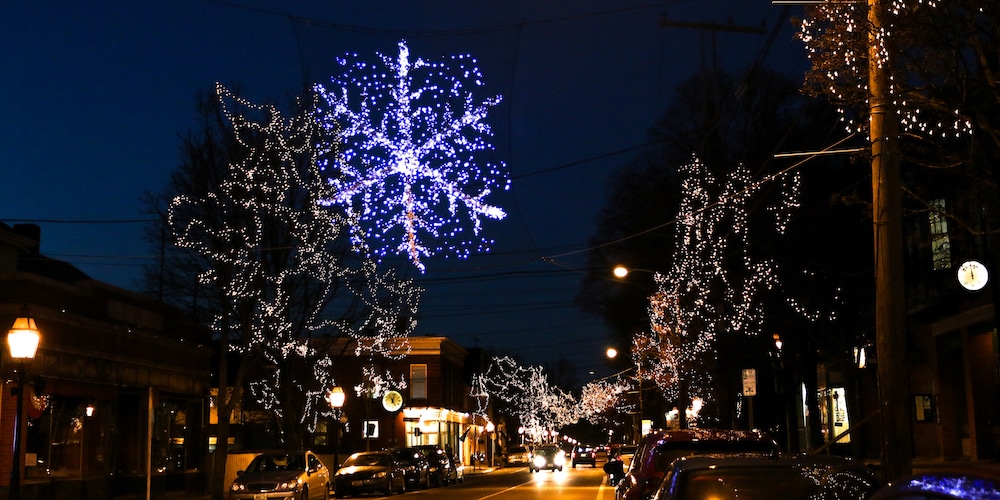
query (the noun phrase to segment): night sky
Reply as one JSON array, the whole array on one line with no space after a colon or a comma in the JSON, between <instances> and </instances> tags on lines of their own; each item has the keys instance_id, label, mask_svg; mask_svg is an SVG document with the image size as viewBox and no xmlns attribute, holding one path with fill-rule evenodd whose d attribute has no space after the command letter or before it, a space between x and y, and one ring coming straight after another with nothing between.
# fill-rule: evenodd
<instances>
[{"instance_id":1,"label":"night sky","mask_svg":"<svg viewBox=\"0 0 1000 500\"><path fill-rule=\"evenodd\" d=\"M765 0L620 1L444 0L315 1L311 2L178 0L167 2L46 1L2 3L0 98L1 222L34 222L42 227L42 253L74 264L94 278L131 290L141 265L155 260L155 254L142 239L141 193L161 190L179 161L180 135L194 126L196 95L223 82L254 102L286 101L314 82L328 83L337 57L346 53L394 55L399 40L406 40L413 58L438 59L451 54L470 54L478 60L487 85L480 97L500 93L504 98L487 119L494 131L494 161L507 162L513 187L492 199L509 213L505 221L486 221L485 232L496 241L492 253L463 260L436 258L426 260L427 272L417 280L426 290L415 335L445 335L468 347L483 347L514 354L527 364L552 363L562 356L576 367L578 382L607 373L603 351L610 334L598 318L585 315L573 303L596 213L604 202L609 174L635 156L647 139L647 131L668 106L675 87L701 69L715 65L738 71L759 59L798 78L807 64L784 9ZM698 23L764 28L766 34L696 29Z\"/></svg>"}]
</instances>

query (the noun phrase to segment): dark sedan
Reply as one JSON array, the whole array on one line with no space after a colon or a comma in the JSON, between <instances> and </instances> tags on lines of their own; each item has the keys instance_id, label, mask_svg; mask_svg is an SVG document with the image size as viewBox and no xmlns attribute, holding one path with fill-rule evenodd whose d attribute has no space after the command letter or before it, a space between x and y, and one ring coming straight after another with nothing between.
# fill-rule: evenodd
<instances>
[{"instance_id":1,"label":"dark sedan","mask_svg":"<svg viewBox=\"0 0 1000 500\"><path fill-rule=\"evenodd\" d=\"M430 482L429 463L421 451L415 448L397 448L389 450L399 464L403 469L407 487L411 489L421 488L425 489L430 487Z\"/></svg>"},{"instance_id":2,"label":"dark sedan","mask_svg":"<svg viewBox=\"0 0 1000 500\"><path fill-rule=\"evenodd\" d=\"M414 447L423 453L429 464L430 480L433 485L438 486L446 486L452 482L455 478L455 471L453 470L452 463L445 451L436 445L422 445Z\"/></svg>"},{"instance_id":3,"label":"dark sedan","mask_svg":"<svg viewBox=\"0 0 1000 500\"><path fill-rule=\"evenodd\" d=\"M380 493L388 496L396 492L405 492L405 481L404 472L390 453L383 451L377 452L361 452L351 455L337 472L334 481L336 497L340 498L349 495L356 495L362 493Z\"/></svg>"},{"instance_id":4,"label":"dark sedan","mask_svg":"<svg viewBox=\"0 0 1000 500\"><path fill-rule=\"evenodd\" d=\"M805 456L801 455L775 456L754 455L717 455L691 456L678 459L672 463L654 496L653 500L751 499L761 498L789 500L866 500L882 486L872 472L862 463L836 456Z\"/></svg>"}]
</instances>

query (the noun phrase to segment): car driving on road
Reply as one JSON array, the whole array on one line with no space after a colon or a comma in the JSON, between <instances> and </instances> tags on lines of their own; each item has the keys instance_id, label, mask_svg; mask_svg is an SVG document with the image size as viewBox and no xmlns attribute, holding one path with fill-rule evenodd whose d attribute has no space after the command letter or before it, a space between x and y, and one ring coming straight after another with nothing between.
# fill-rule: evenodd
<instances>
[{"instance_id":1,"label":"car driving on road","mask_svg":"<svg viewBox=\"0 0 1000 500\"><path fill-rule=\"evenodd\" d=\"M565 452L559 446L552 444L543 444L537 446L533 449L529 469L532 472L543 470L562 471L565 464Z\"/></svg>"}]
</instances>

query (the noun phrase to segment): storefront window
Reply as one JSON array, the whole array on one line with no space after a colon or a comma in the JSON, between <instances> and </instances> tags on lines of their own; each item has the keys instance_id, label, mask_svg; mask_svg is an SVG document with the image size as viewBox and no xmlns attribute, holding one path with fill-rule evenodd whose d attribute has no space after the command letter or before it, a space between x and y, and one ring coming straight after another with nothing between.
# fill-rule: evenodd
<instances>
[{"instance_id":1,"label":"storefront window","mask_svg":"<svg viewBox=\"0 0 1000 500\"><path fill-rule=\"evenodd\" d=\"M824 441L829 442L850 428L850 424L846 396L846 390L842 387L834 387L821 391L820 404L823 427ZM850 444L850 434L846 434L836 442L839 444Z\"/></svg>"},{"instance_id":2,"label":"storefront window","mask_svg":"<svg viewBox=\"0 0 1000 500\"><path fill-rule=\"evenodd\" d=\"M88 476L109 474L113 469L110 461L111 431L110 433L111 408L108 402L70 397L29 395L29 422L25 447L25 478L57 477L62 478L78 478Z\"/></svg>"}]
</instances>

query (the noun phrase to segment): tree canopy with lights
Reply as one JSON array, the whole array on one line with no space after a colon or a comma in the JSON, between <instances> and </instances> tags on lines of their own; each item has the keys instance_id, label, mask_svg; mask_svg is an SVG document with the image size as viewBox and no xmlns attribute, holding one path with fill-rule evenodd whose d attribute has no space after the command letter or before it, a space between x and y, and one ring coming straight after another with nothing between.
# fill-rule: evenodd
<instances>
[{"instance_id":1,"label":"tree canopy with lights","mask_svg":"<svg viewBox=\"0 0 1000 500\"><path fill-rule=\"evenodd\" d=\"M224 165L219 165L216 180L204 189L177 192L169 207L168 218L177 246L201 256L205 266L197 277L206 290L214 291L218 308L212 325L230 351L241 355L237 381L247 381L256 400L278 417L286 445L302 447L301 430L313 428L316 419L331 412L323 398L333 384L330 358L324 347L334 339L353 338L359 355L392 350L389 339L406 338L413 328L420 293L411 280L398 278L393 271L380 270L362 246L364 241L351 235L357 225L353 213L323 204L336 190L320 172L320 163L339 153L336 142L320 128L315 118L315 104L310 97L300 99L296 113L286 117L273 105L257 105L240 98L219 84L217 101L230 125L231 150ZM236 404L239 393L219 403Z\"/></svg>"}]
</instances>

